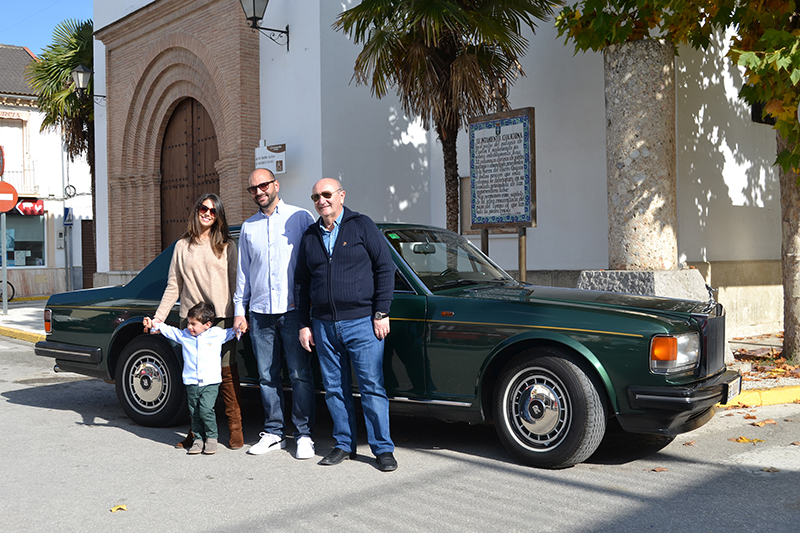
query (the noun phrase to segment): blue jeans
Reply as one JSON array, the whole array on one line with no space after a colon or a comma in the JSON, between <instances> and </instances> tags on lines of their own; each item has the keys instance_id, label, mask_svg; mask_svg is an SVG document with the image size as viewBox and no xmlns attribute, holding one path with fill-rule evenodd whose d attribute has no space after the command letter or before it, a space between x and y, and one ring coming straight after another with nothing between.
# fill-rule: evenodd
<instances>
[{"instance_id":1,"label":"blue jeans","mask_svg":"<svg viewBox=\"0 0 800 533\"><path fill-rule=\"evenodd\" d=\"M302 348L299 342L299 325L295 310L282 314L268 315L250 312L250 335L259 373L259 383L265 415L264 431L285 438L284 409L284 397L281 376L282 350L285 357L292 389L292 421L296 429L293 437L311 436L315 418L314 389L312 372L310 363L311 354Z\"/></svg>"},{"instance_id":2,"label":"blue jeans","mask_svg":"<svg viewBox=\"0 0 800 533\"><path fill-rule=\"evenodd\" d=\"M325 391L325 399L332 418L335 447L350 452L356 450L356 422L352 391L351 364L356 376L366 424L367 438L374 455L395 451L389 429L389 403L384 386L383 367L384 342L375 338L372 317L358 319L333 322L314 319L312 323L314 341L319 359Z\"/></svg>"}]
</instances>

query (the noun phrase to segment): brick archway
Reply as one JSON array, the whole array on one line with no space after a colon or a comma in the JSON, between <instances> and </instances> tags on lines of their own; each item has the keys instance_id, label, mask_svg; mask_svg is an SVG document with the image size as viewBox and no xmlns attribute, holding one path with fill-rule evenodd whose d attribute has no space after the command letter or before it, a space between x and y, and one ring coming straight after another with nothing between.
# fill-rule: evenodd
<instances>
[{"instance_id":1,"label":"brick archway","mask_svg":"<svg viewBox=\"0 0 800 533\"><path fill-rule=\"evenodd\" d=\"M242 22L239 4L223 0L166 0L151 4L95 34L106 45L106 72L110 261L111 271L139 270L161 251L161 231L131 231L131 212L141 213L149 228L160 226L161 155L164 132L177 105L186 98L193 98L207 111L216 133L219 156L216 166L221 194L230 224L240 223L252 203L243 191L242 181L253 166L253 150L259 141L259 99L251 97L259 92L258 73L258 38ZM192 28L190 35L184 28Z\"/></svg>"}]
</instances>

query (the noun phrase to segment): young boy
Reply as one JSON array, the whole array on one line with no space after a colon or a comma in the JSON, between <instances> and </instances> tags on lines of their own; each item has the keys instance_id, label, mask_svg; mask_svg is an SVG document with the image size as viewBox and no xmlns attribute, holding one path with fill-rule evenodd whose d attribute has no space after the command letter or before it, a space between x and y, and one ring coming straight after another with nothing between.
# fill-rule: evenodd
<instances>
[{"instance_id":1,"label":"young boy","mask_svg":"<svg viewBox=\"0 0 800 533\"><path fill-rule=\"evenodd\" d=\"M187 390L187 397L191 421L191 429L195 436L192 447L188 450L188 454L194 455L202 453L208 455L216 453L218 441L218 430L214 408L222 378L221 373L221 346L237 336L233 328L224 329L211 326L216 316L214 306L202 301L188 311L186 329L181 330L159 321L157 322L148 317L143 318L144 328L154 334L160 332L163 336L180 344L183 352L183 367L182 378Z\"/></svg>"}]
</instances>

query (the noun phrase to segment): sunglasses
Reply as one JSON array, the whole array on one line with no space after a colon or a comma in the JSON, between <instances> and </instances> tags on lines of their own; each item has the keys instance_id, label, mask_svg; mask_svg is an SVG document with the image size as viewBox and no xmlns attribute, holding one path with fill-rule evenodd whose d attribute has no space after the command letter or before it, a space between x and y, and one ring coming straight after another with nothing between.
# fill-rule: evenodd
<instances>
[{"instance_id":1,"label":"sunglasses","mask_svg":"<svg viewBox=\"0 0 800 533\"><path fill-rule=\"evenodd\" d=\"M255 186L251 186L246 189L251 195L255 195L259 189L263 192L265 192L269 189L270 185L277 180L272 180L270 181L261 183Z\"/></svg>"},{"instance_id":2,"label":"sunglasses","mask_svg":"<svg viewBox=\"0 0 800 533\"><path fill-rule=\"evenodd\" d=\"M214 208L210 208L207 206L203 204L201 204L197 209L198 213L202 215L203 214L210 213L211 215L216 217L218 211Z\"/></svg>"},{"instance_id":3,"label":"sunglasses","mask_svg":"<svg viewBox=\"0 0 800 533\"><path fill-rule=\"evenodd\" d=\"M315 193L311 195L311 199L315 204L320 198L321 197L326 199L330 199L333 195L333 194L342 190L341 188L340 188L335 191L324 191L320 193Z\"/></svg>"}]
</instances>

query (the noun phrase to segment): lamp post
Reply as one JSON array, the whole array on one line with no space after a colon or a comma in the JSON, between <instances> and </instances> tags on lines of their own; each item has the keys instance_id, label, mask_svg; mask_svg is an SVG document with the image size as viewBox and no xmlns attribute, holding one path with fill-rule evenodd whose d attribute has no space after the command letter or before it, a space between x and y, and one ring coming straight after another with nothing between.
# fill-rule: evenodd
<instances>
[{"instance_id":1,"label":"lamp post","mask_svg":"<svg viewBox=\"0 0 800 533\"><path fill-rule=\"evenodd\" d=\"M91 69L81 64L74 68L71 72L71 76L77 88L78 92L83 93L88 87L89 82L91 77L93 73Z\"/></svg>"},{"instance_id":2,"label":"lamp post","mask_svg":"<svg viewBox=\"0 0 800 533\"><path fill-rule=\"evenodd\" d=\"M285 42L288 53L289 49L289 27L288 23L285 30L281 30L261 27L260 22L263 18L269 2L269 0L239 0L246 18L249 23L250 27L261 32L271 40L280 46L284 43L280 42L285 38Z\"/></svg>"},{"instance_id":3,"label":"lamp post","mask_svg":"<svg viewBox=\"0 0 800 533\"><path fill-rule=\"evenodd\" d=\"M93 73L91 69L81 64L80 64L71 71L71 76L76 87L76 91L81 98L85 93ZM106 98L105 95L92 94L93 97L100 98Z\"/></svg>"}]
</instances>

